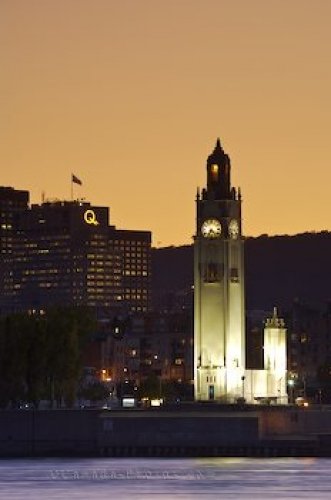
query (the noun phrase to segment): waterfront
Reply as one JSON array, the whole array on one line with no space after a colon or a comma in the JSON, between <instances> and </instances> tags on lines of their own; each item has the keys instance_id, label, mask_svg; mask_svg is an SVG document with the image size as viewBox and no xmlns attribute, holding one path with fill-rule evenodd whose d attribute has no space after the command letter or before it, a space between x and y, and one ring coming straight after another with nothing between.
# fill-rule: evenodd
<instances>
[{"instance_id":1,"label":"waterfront","mask_svg":"<svg viewBox=\"0 0 331 500\"><path fill-rule=\"evenodd\" d=\"M59 459L5 459L0 461L0 498L8 500L26 500L44 498L55 500L70 498L102 500L111 498L140 500L145 498L162 500L177 498L184 499L213 498L232 499L264 499L268 497L275 499L305 498L314 499L329 498L331 487L330 467L331 459L305 458L250 459L246 458L162 459Z\"/></svg>"}]
</instances>

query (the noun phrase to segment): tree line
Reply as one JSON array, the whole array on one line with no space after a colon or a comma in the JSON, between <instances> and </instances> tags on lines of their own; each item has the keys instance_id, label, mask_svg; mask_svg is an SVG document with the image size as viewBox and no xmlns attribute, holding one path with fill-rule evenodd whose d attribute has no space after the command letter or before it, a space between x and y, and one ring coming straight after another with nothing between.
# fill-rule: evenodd
<instances>
[{"instance_id":1,"label":"tree line","mask_svg":"<svg viewBox=\"0 0 331 500\"><path fill-rule=\"evenodd\" d=\"M96 323L90 311L84 308L53 307L42 314L19 313L0 318L0 408L14 407L18 405L20 401L27 401L38 407L40 400L49 400L53 407L65 402L66 406L72 407L75 401L79 382L82 372L82 364L81 353L90 335L93 331Z\"/></svg>"}]
</instances>

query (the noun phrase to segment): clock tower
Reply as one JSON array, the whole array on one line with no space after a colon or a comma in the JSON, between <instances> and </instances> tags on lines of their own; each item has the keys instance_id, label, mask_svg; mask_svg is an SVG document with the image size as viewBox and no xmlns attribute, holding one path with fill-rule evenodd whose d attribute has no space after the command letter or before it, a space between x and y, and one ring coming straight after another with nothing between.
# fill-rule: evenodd
<instances>
[{"instance_id":1,"label":"clock tower","mask_svg":"<svg viewBox=\"0 0 331 500\"><path fill-rule=\"evenodd\" d=\"M245 378L244 262L243 257L243 243L241 227L241 198L240 191L231 186L231 166L229 157L224 151L218 138L214 150L207 160L207 187L197 193L196 204L196 234L194 238L194 379L196 400L215 400L231 402L242 396Z\"/></svg>"}]
</instances>

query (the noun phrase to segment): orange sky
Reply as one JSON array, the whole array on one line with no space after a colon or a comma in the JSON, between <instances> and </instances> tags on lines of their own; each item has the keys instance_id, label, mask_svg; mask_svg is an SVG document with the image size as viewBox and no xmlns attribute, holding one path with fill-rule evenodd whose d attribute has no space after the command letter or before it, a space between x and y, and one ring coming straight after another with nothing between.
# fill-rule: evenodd
<instances>
[{"instance_id":1,"label":"orange sky","mask_svg":"<svg viewBox=\"0 0 331 500\"><path fill-rule=\"evenodd\" d=\"M111 222L120 228L152 230L154 246L189 243L194 230L196 186L205 184L205 161L219 135L225 150L231 157L233 183L242 187L245 235L297 233L308 230L331 230L331 140L331 0L0 0L0 146L1 184L30 190L32 202L40 202L42 190L50 198L70 198L70 172L75 173L85 184L74 192L97 205L111 206Z\"/></svg>"}]
</instances>

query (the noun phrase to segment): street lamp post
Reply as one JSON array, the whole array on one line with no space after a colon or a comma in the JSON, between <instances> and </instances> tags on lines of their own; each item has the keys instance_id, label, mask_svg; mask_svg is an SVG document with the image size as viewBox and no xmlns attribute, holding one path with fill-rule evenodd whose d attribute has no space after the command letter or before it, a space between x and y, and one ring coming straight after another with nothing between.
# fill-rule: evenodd
<instances>
[{"instance_id":1,"label":"street lamp post","mask_svg":"<svg viewBox=\"0 0 331 500\"><path fill-rule=\"evenodd\" d=\"M241 378L242 384L242 397L244 401L245 398L245 377L244 374Z\"/></svg>"},{"instance_id":2,"label":"street lamp post","mask_svg":"<svg viewBox=\"0 0 331 500\"><path fill-rule=\"evenodd\" d=\"M293 379L289 379L288 381L289 393L289 403L292 404L294 403L294 383L295 383Z\"/></svg>"}]
</instances>

